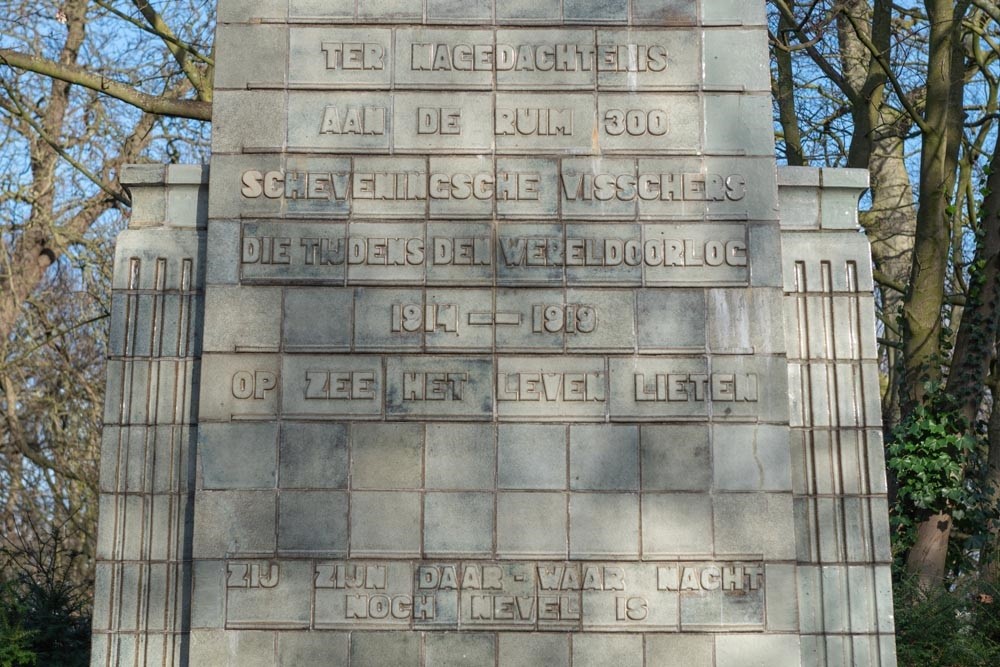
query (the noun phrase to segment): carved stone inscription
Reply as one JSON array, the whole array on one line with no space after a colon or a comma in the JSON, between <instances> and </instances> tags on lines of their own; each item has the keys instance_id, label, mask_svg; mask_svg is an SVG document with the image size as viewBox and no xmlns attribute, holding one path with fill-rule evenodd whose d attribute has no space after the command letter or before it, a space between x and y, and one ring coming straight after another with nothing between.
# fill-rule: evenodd
<instances>
[{"instance_id":1,"label":"carved stone inscription","mask_svg":"<svg viewBox=\"0 0 1000 667\"><path fill-rule=\"evenodd\" d=\"M581 224L551 225L522 223L498 225L466 223L457 234L454 225L418 222L378 223L297 223L291 222L244 222L239 263L244 282L281 282L337 284L527 284L615 284L640 286L644 284L746 284L750 263L746 226L731 224Z\"/></svg>"},{"instance_id":2,"label":"carved stone inscription","mask_svg":"<svg viewBox=\"0 0 1000 667\"><path fill-rule=\"evenodd\" d=\"M742 631L762 629L764 624L765 568L761 562L666 562L624 563L537 561L253 561L230 560L226 565L227 627L264 629L294 627L321 629L459 629L543 631L640 631L717 630ZM315 597L315 616L309 619L310 598Z\"/></svg>"},{"instance_id":3,"label":"carved stone inscription","mask_svg":"<svg viewBox=\"0 0 1000 667\"><path fill-rule=\"evenodd\" d=\"M690 90L698 88L700 41L697 32L659 29L499 29L409 28L386 29L346 28L320 29L296 26L290 30L290 57L292 62L290 88L355 88L387 87L392 80L398 88L442 88L491 89L495 78L500 89L591 89L600 84L604 89L651 90Z\"/></svg>"}]
</instances>

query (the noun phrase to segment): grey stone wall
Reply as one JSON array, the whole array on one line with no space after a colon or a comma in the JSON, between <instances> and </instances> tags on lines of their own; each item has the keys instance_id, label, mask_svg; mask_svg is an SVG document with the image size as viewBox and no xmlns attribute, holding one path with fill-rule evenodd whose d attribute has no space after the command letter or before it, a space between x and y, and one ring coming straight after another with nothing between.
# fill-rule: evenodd
<instances>
[{"instance_id":1,"label":"grey stone wall","mask_svg":"<svg viewBox=\"0 0 1000 667\"><path fill-rule=\"evenodd\" d=\"M137 210L119 248L111 377L104 485L96 665L690 665L699 667L893 665L884 472L882 468L869 253L855 216L864 173L775 169L764 3L727 0L537 0L530 2L223 0L220 4L212 165L207 207L168 172L132 171ZM174 334L180 321L194 324L182 346Z\"/></svg>"}]
</instances>

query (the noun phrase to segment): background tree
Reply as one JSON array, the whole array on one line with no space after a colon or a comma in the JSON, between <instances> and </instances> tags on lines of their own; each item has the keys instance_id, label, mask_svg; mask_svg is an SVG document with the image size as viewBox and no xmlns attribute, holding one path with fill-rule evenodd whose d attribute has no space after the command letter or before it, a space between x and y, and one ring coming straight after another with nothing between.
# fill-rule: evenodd
<instances>
[{"instance_id":1,"label":"background tree","mask_svg":"<svg viewBox=\"0 0 1000 667\"><path fill-rule=\"evenodd\" d=\"M924 591L984 572L1000 549L993 516L1000 484L1000 380L997 362L1000 265L1000 152L997 129L1000 80L1000 6L992 0L769 0L779 150L790 165L844 166L868 169L872 184L861 218L872 245L879 307L884 419L897 494L894 517L900 566L918 576ZM86 577L96 529L97 460L103 399L103 365L112 240L128 212L129 196L115 180L125 162L197 162L205 159L212 96L214 0L7 0L0 18L0 501L4 534L32 534L23 527L63 526L69 549L83 554L75 576ZM979 612L964 604L960 618L974 620Z\"/></svg>"},{"instance_id":2,"label":"background tree","mask_svg":"<svg viewBox=\"0 0 1000 667\"><path fill-rule=\"evenodd\" d=\"M871 174L870 202L861 219L871 239L879 295L884 382L883 413L896 461L900 495L898 525L912 530L897 542L907 569L927 587L945 579L949 555L984 554L981 542L968 543L967 538L988 534L990 504L982 491L997 474L979 463L989 450L994 457L1000 444L980 438L992 404L985 399L997 332L997 187L1000 183L986 166L997 157L998 6L990 0L928 0L899 3L885 0L772 1L775 90L793 92L780 98L778 119L786 153L797 162L866 168ZM927 476L935 458L944 462L934 484L913 485L907 475ZM955 519L964 523L959 540L952 540ZM944 428L947 438L932 435Z\"/></svg>"},{"instance_id":3,"label":"background tree","mask_svg":"<svg viewBox=\"0 0 1000 667\"><path fill-rule=\"evenodd\" d=\"M113 240L128 213L129 194L116 183L122 164L147 161L200 161L205 158L210 114L214 4L211 0L148 2L144 0L8 0L0 17L0 208L0 497L3 535L46 532L43 527L68 524L62 531L65 547L92 556L96 528L97 464L103 408L105 342ZM79 576L87 576L92 560L79 558Z\"/></svg>"}]
</instances>

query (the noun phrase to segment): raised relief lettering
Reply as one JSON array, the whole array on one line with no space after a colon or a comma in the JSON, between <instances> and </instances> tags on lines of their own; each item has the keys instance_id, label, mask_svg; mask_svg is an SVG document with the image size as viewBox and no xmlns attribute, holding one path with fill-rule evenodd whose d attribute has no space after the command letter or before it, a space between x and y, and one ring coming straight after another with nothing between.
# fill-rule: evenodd
<instances>
[{"instance_id":1,"label":"raised relief lettering","mask_svg":"<svg viewBox=\"0 0 1000 667\"><path fill-rule=\"evenodd\" d=\"M596 311L593 306L579 304L557 305L535 304L532 308L533 320L532 331L536 333L556 333L564 331L568 333L591 333L596 329L597 323Z\"/></svg>"},{"instance_id":2,"label":"raised relief lettering","mask_svg":"<svg viewBox=\"0 0 1000 667\"><path fill-rule=\"evenodd\" d=\"M567 136L573 134L573 109L529 108L497 108L495 112L495 135L548 136Z\"/></svg>"},{"instance_id":3,"label":"raised relief lettering","mask_svg":"<svg viewBox=\"0 0 1000 667\"><path fill-rule=\"evenodd\" d=\"M758 402L758 377L753 374L714 374L658 373L654 374L636 373L634 377L635 381L635 400L642 402L654 401L659 402L708 402Z\"/></svg>"},{"instance_id":4,"label":"raised relief lettering","mask_svg":"<svg viewBox=\"0 0 1000 667\"><path fill-rule=\"evenodd\" d=\"M605 379L605 372L519 372L517 373L497 373L497 401L554 402L558 401L573 402L606 402Z\"/></svg>"},{"instance_id":5,"label":"raised relief lettering","mask_svg":"<svg viewBox=\"0 0 1000 667\"><path fill-rule=\"evenodd\" d=\"M664 110L656 109L646 111L635 109L610 109L605 113L604 122L604 131L611 136L620 136L626 133L632 136L648 135L653 136L664 136L668 130L667 115Z\"/></svg>"},{"instance_id":6,"label":"raised relief lettering","mask_svg":"<svg viewBox=\"0 0 1000 667\"><path fill-rule=\"evenodd\" d=\"M616 620L621 621L641 621L647 618L649 610L649 604L646 599L639 597L616 597Z\"/></svg>"},{"instance_id":7,"label":"raised relief lettering","mask_svg":"<svg viewBox=\"0 0 1000 667\"><path fill-rule=\"evenodd\" d=\"M643 242L633 239L568 238L564 240L557 237L504 237L499 240L502 261L507 267L556 266L708 266L747 266L747 247L745 241L696 241L689 239L656 239Z\"/></svg>"},{"instance_id":8,"label":"raised relief lettering","mask_svg":"<svg viewBox=\"0 0 1000 667\"><path fill-rule=\"evenodd\" d=\"M261 172L254 169L243 172L241 179L241 196L250 199L264 197L270 199L318 199L347 201L351 174L335 172L293 172L275 171Z\"/></svg>"},{"instance_id":9,"label":"raised relief lettering","mask_svg":"<svg viewBox=\"0 0 1000 667\"><path fill-rule=\"evenodd\" d=\"M248 399L261 400L265 399L268 393L274 390L277 386L277 376L273 372L261 370L253 371L236 371L233 376L231 385L232 395L237 399L244 400Z\"/></svg>"},{"instance_id":10,"label":"raised relief lettering","mask_svg":"<svg viewBox=\"0 0 1000 667\"><path fill-rule=\"evenodd\" d=\"M392 266L422 265L424 261L424 244L421 238L389 237L381 238L375 237L349 237L348 242L348 249L347 260L349 265Z\"/></svg>"},{"instance_id":11,"label":"raised relief lettering","mask_svg":"<svg viewBox=\"0 0 1000 667\"><path fill-rule=\"evenodd\" d=\"M758 565L741 565L737 566L713 565L700 567L675 565L677 566L657 566L657 588L661 591L713 591L734 592L755 591L761 589L763 577L763 568Z\"/></svg>"},{"instance_id":12,"label":"raised relief lettering","mask_svg":"<svg viewBox=\"0 0 1000 667\"><path fill-rule=\"evenodd\" d=\"M226 588L249 589L272 589L278 586L280 579L280 565L276 563L228 563Z\"/></svg>"},{"instance_id":13,"label":"raised relief lettering","mask_svg":"<svg viewBox=\"0 0 1000 667\"><path fill-rule=\"evenodd\" d=\"M462 131L462 110L457 108L421 107L417 109L417 133L423 135L429 134L452 135L460 135Z\"/></svg>"},{"instance_id":14,"label":"raised relief lettering","mask_svg":"<svg viewBox=\"0 0 1000 667\"><path fill-rule=\"evenodd\" d=\"M468 372L404 372L402 397L403 401L459 401L463 400L465 384L468 380Z\"/></svg>"},{"instance_id":15,"label":"raised relief lettering","mask_svg":"<svg viewBox=\"0 0 1000 667\"><path fill-rule=\"evenodd\" d=\"M310 400L376 400L376 371L346 371L324 370L307 370L305 374L305 399Z\"/></svg>"},{"instance_id":16,"label":"raised relief lettering","mask_svg":"<svg viewBox=\"0 0 1000 667\"><path fill-rule=\"evenodd\" d=\"M320 134L348 135L384 135L386 128L386 109L382 107L357 107L349 106L345 107L327 106L325 110L321 125Z\"/></svg>"},{"instance_id":17,"label":"raised relief lettering","mask_svg":"<svg viewBox=\"0 0 1000 667\"><path fill-rule=\"evenodd\" d=\"M299 244L303 251L303 263L308 266L317 265L321 266L328 265L342 265L346 261L345 242L344 238L325 238L301 237Z\"/></svg>"},{"instance_id":18,"label":"raised relief lettering","mask_svg":"<svg viewBox=\"0 0 1000 667\"><path fill-rule=\"evenodd\" d=\"M244 237L242 245L241 261L246 264L285 265L291 262L290 250L291 246L291 237L275 237L265 236L263 237Z\"/></svg>"},{"instance_id":19,"label":"raised relief lettering","mask_svg":"<svg viewBox=\"0 0 1000 667\"><path fill-rule=\"evenodd\" d=\"M425 174L417 172L379 172L373 173L355 172L352 176L352 196L356 199L411 201L427 200L427 183Z\"/></svg>"},{"instance_id":20,"label":"raised relief lettering","mask_svg":"<svg viewBox=\"0 0 1000 667\"><path fill-rule=\"evenodd\" d=\"M230 596L252 589L266 591L277 588L280 580L292 591L311 586L315 602L315 628L402 626L411 621L433 621L436 630L475 626L529 631L583 625L593 630L636 630L677 631L675 608L715 598L715 622L706 617L700 625L725 628L737 623L741 629L763 626L765 571L761 562L647 562L625 563L514 561L499 563L467 562L416 562L398 559L369 562L320 562L310 569L291 567L285 573L275 561L235 561L227 563L227 587ZM283 619L279 611L271 621L265 614L254 618L255 628L280 628ZM729 612L738 612L739 621L724 621ZM233 601L248 598L230 597L229 614L234 613Z\"/></svg>"},{"instance_id":21,"label":"raised relief lettering","mask_svg":"<svg viewBox=\"0 0 1000 667\"><path fill-rule=\"evenodd\" d=\"M666 47L659 44L603 44L596 46L591 43L568 43L520 44L514 43L484 44L457 44L420 42L412 44L410 50L410 66L413 71L512 71L569 72L597 70L603 72L661 72L667 69L669 61Z\"/></svg>"},{"instance_id":22,"label":"raised relief lettering","mask_svg":"<svg viewBox=\"0 0 1000 667\"><path fill-rule=\"evenodd\" d=\"M362 42L322 42L321 49L326 55L326 68L332 70L383 70L386 50L382 44Z\"/></svg>"},{"instance_id":23,"label":"raised relief lettering","mask_svg":"<svg viewBox=\"0 0 1000 667\"><path fill-rule=\"evenodd\" d=\"M728 175L691 173L677 174L595 174L570 174L564 173L560 175L563 197L568 201L633 201L637 200L652 201L741 201L747 196L746 178L741 175Z\"/></svg>"},{"instance_id":24,"label":"raised relief lettering","mask_svg":"<svg viewBox=\"0 0 1000 667\"><path fill-rule=\"evenodd\" d=\"M319 588L384 590L387 585L387 568L382 565L366 565L346 563L329 564L321 563L316 566L315 586Z\"/></svg>"},{"instance_id":25,"label":"raised relief lettering","mask_svg":"<svg viewBox=\"0 0 1000 667\"><path fill-rule=\"evenodd\" d=\"M433 237L432 242L433 252L432 261L433 265L446 265L489 266L492 261L492 239L487 237L458 238L442 237Z\"/></svg>"},{"instance_id":26,"label":"raised relief lettering","mask_svg":"<svg viewBox=\"0 0 1000 667\"><path fill-rule=\"evenodd\" d=\"M433 332L439 329L446 332L456 332L458 328L458 307L454 304L428 304L424 307L420 304L393 304L391 311L391 332L396 333L410 333L418 331Z\"/></svg>"}]
</instances>

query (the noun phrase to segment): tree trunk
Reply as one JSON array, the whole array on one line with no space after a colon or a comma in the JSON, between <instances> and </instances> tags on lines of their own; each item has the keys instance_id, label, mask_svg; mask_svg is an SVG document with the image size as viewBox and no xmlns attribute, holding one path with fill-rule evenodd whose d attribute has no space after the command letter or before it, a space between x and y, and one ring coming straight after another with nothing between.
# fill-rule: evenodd
<instances>
[{"instance_id":1,"label":"tree trunk","mask_svg":"<svg viewBox=\"0 0 1000 667\"><path fill-rule=\"evenodd\" d=\"M965 10L956 7L955 0L925 0L930 26L926 108L921 158L920 193L911 277L903 308L905 388L908 400L915 404L925 397L925 382L939 382L942 376L942 320L951 236L949 205L955 178L959 145L954 140L954 124L961 124L963 118L955 113L956 105L952 98L961 88L954 79L956 68L952 66L956 42L961 36L961 14ZM927 588L941 583L944 579L948 541L952 525L950 516L944 511L920 523L916 542L907 558L907 570L918 577L921 586Z\"/></svg>"},{"instance_id":2,"label":"tree trunk","mask_svg":"<svg viewBox=\"0 0 1000 667\"><path fill-rule=\"evenodd\" d=\"M906 566L909 573L917 577L920 587L926 590L941 583L946 566L948 546L951 534L952 524L950 515L946 513L939 513L930 517L919 525L916 543L911 549L907 558Z\"/></svg>"}]
</instances>

